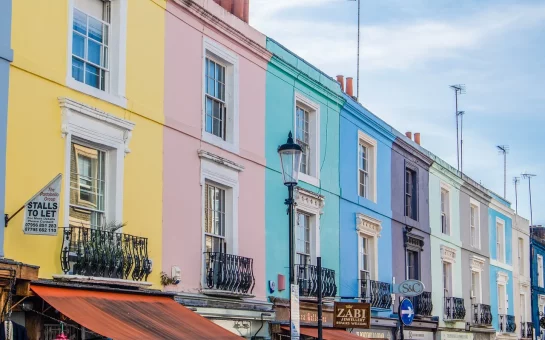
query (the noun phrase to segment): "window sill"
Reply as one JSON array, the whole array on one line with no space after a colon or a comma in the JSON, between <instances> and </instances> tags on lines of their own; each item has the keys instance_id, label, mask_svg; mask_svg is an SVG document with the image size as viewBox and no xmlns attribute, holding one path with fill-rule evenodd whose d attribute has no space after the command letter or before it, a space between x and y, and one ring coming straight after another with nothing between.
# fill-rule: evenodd
<instances>
[{"instance_id":1,"label":"window sill","mask_svg":"<svg viewBox=\"0 0 545 340\"><path fill-rule=\"evenodd\" d=\"M208 143L218 147L222 149L226 150L235 154L239 154L239 148L238 144L235 144L224 140L214 135L203 130L202 136L202 140Z\"/></svg>"},{"instance_id":2,"label":"window sill","mask_svg":"<svg viewBox=\"0 0 545 340\"><path fill-rule=\"evenodd\" d=\"M69 76L66 82L67 86L75 90L91 96L108 102L126 109L127 107L127 100L125 97L117 96L112 94L95 88L78 81L73 78Z\"/></svg>"},{"instance_id":3,"label":"window sill","mask_svg":"<svg viewBox=\"0 0 545 340\"><path fill-rule=\"evenodd\" d=\"M513 271L513 267L512 266L502 262L498 261L499 260L490 259L490 265L492 265L512 272Z\"/></svg>"},{"instance_id":4,"label":"window sill","mask_svg":"<svg viewBox=\"0 0 545 340\"><path fill-rule=\"evenodd\" d=\"M314 186L319 187L320 185L320 181L318 178L302 173L300 173L299 176L299 180L302 181L303 181Z\"/></svg>"}]
</instances>

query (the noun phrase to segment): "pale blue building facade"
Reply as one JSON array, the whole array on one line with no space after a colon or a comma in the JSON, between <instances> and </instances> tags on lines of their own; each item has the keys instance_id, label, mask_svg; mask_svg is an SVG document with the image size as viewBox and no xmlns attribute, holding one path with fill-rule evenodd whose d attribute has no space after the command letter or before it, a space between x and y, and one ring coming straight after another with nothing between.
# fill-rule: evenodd
<instances>
[{"instance_id":1,"label":"pale blue building facade","mask_svg":"<svg viewBox=\"0 0 545 340\"><path fill-rule=\"evenodd\" d=\"M9 78L10 64L13 60L13 52L11 48L11 29L12 1L10 0L0 1L0 212L2 217L4 217L5 197L6 142L7 126L8 94L9 84ZM0 228L0 256L4 256L3 244L4 246L4 229L3 224Z\"/></svg>"}]
</instances>

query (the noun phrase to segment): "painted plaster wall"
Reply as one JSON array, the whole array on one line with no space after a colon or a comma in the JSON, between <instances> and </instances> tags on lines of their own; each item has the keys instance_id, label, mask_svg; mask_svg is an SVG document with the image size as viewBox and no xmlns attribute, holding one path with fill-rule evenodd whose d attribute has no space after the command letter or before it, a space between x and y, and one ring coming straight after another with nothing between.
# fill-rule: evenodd
<instances>
[{"instance_id":1,"label":"painted plaster wall","mask_svg":"<svg viewBox=\"0 0 545 340\"><path fill-rule=\"evenodd\" d=\"M8 0L0 2L0 217L4 217L5 193L6 142L7 124L8 95L9 81L9 76L10 64L13 59L13 52L11 48L11 33L12 1ZM0 226L0 256L4 256L4 228Z\"/></svg>"},{"instance_id":2,"label":"painted plaster wall","mask_svg":"<svg viewBox=\"0 0 545 340\"><path fill-rule=\"evenodd\" d=\"M474 198L479 204L479 208L480 216L479 214L480 240L480 248L472 246L471 243L470 219L471 217L470 212L471 202L470 197L464 190L460 190L460 222L462 246L465 249L484 257L489 257L490 249L488 240L489 230L489 223L488 204L481 202L475 196Z\"/></svg>"},{"instance_id":3,"label":"painted plaster wall","mask_svg":"<svg viewBox=\"0 0 545 340\"><path fill-rule=\"evenodd\" d=\"M127 224L122 231L129 234L148 238L148 251L154 267L149 280L158 288L161 268L162 206L162 151L162 125L163 97L164 9L159 1L146 0L128 2L126 77L126 89L127 109L120 107L66 87L67 69L68 25L69 1L39 2L13 1L12 40L14 59L10 71L10 88L8 110L7 156L6 181L6 212L13 213L58 173L64 173L65 160L65 142L61 133L61 111L57 98L66 97L135 123L130 144L131 152L125 157L123 219ZM40 277L49 278L54 274L61 274L60 257L62 237L62 228L57 237L26 235L22 232L23 217L20 213L10 221L9 227L5 229L5 256L23 262L40 266ZM66 188L62 187L59 222L63 221L67 203L63 199ZM140 25L144 17L148 25Z\"/></svg>"},{"instance_id":4,"label":"painted plaster wall","mask_svg":"<svg viewBox=\"0 0 545 340\"><path fill-rule=\"evenodd\" d=\"M514 313L519 331L521 327L521 322L531 322L531 292L530 287L531 283L530 278L530 263L529 256L530 252L529 241L529 221L521 216L513 215L513 221L512 240L511 247L513 254L513 263ZM522 252L519 254L519 239L521 239L523 244ZM519 256L521 257L519 262Z\"/></svg>"},{"instance_id":5,"label":"painted plaster wall","mask_svg":"<svg viewBox=\"0 0 545 340\"><path fill-rule=\"evenodd\" d=\"M198 150L204 150L244 166L244 170L238 173L239 188L238 207L238 251L236 255L252 258L255 282L253 293L257 299L265 299L265 186L265 85L267 62L263 36L253 29L211 1L205 1L200 4L223 21L226 25L218 25L173 2L167 2L165 50L165 77L164 180L165 185L163 193L164 214L163 253L164 259L163 270L170 274L172 266L178 266L182 273L181 284L166 289L187 292L198 292L202 285L203 221L201 170L201 160L198 155ZM203 110L204 66L203 42L205 38L211 39L236 55L239 63L239 153L233 153L202 141L203 122L202 117ZM264 55L260 55L235 38L228 28L235 26L247 37L255 38Z\"/></svg>"},{"instance_id":6,"label":"painted plaster wall","mask_svg":"<svg viewBox=\"0 0 545 340\"><path fill-rule=\"evenodd\" d=\"M363 214L381 221L382 231L377 243L378 253L378 276L374 280L388 283L392 283L392 267L391 202L391 152L393 136L390 127L352 99L345 95L346 103L341 112L340 129L340 147L342 151L340 165L341 200L340 205L340 279L339 284L341 296L352 297L358 296L359 290L358 247L357 214ZM359 184L358 177L358 152L359 130L377 141L377 152L376 183L377 199L376 203L372 200L359 196L358 191Z\"/></svg>"},{"instance_id":7,"label":"painted plaster wall","mask_svg":"<svg viewBox=\"0 0 545 340\"><path fill-rule=\"evenodd\" d=\"M433 286L431 264L430 222L429 207L429 164L425 162L421 159L421 155L417 155L417 150L412 147L414 143L397 132L397 137L392 147L392 172L391 185L392 193L391 197L392 203L392 248L395 250L392 255L393 269L393 274L397 284L406 278L406 268L405 249L403 232L406 226L413 227L412 234L422 237L424 242L424 250L420 253L421 269L420 273L422 281L426 287L426 291L431 292ZM418 188L417 198L418 204L417 221L405 216L405 170L408 163L418 168L417 184Z\"/></svg>"},{"instance_id":8,"label":"painted plaster wall","mask_svg":"<svg viewBox=\"0 0 545 340\"><path fill-rule=\"evenodd\" d=\"M288 195L287 188L283 185L280 162L277 152L278 146L286 142L288 132L294 128L295 103L294 98L296 90L320 106L320 152L321 178L319 188L304 182L299 182L299 186L324 196L323 213L320 218L320 245L323 267L335 270L337 286L339 281L340 244L339 236L339 118L343 99L339 84L273 40L268 39L266 49L275 54L269 63L266 79L266 92L265 151L267 166L265 178L266 269L266 282L273 281L277 283L278 274L285 275L286 286L289 290L288 272L289 264L288 219L284 202ZM277 291L272 295L287 298L288 294L287 289L281 292Z\"/></svg>"},{"instance_id":9,"label":"painted plaster wall","mask_svg":"<svg viewBox=\"0 0 545 340\"><path fill-rule=\"evenodd\" d=\"M505 258L507 266L512 266L512 247L511 249L512 241L512 221L510 217L491 207L488 209L489 213L489 234L490 259L498 261L498 256L496 248L497 235L496 234L496 225L497 221L505 221Z\"/></svg>"},{"instance_id":10,"label":"painted plaster wall","mask_svg":"<svg viewBox=\"0 0 545 340\"><path fill-rule=\"evenodd\" d=\"M475 255L475 253L462 249L461 255L462 267L462 291L463 295L460 297L464 298L464 303L466 310L466 316L465 318L466 322L472 322L474 314L472 304L475 303L481 303L490 305L491 294L497 294L489 289L490 275L490 263L488 258L485 258L483 269L481 273L481 301L472 301L471 296L471 286L472 274L470 265L471 257Z\"/></svg>"},{"instance_id":11,"label":"painted plaster wall","mask_svg":"<svg viewBox=\"0 0 545 340\"><path fill-rule=\"evenodd\" d=\"M540 295L545 295L545 287L539 287L538 271L538 267L537 256L539 255L545 260L545 244L543 244L539 241L532 239L531 250L531 288L532 292L531 301L532 302L531 307L532 312L531 317L531 321L533 322L534 330L534 334L540 335L540 329L539 322L541 317L539 313L545 313L545 311L539 309L539 303L538 303Z\"/></svg>"},{"instance_id":12,"label":"painted plaster wall","mask_svg":"<svg viewBox=\"0 0 545 340\"><path fill-rule=\"evenodd\" d=\"M431 236L430 240L432 257L431 259L432 271L432 286L440 288L432 289L432 299L434 308L433 315L439 315L439 327L446 326L443 320L444 310L443 271L441 249L442 245L446 246L455 250L456 254L456 258L454 263L452 263L452 291L450 296L457 297L463 297L462 272L462 262L460 233L459 194L459 184L442 165L434 163L430 169L429 185L430 191L429 195ZM450 189L450 235L443 234L441 228L441 183L446 183ZM449 327L463 328L464 324L458 321L456 324L448 323Z\"/></svg>"}]
</instances>

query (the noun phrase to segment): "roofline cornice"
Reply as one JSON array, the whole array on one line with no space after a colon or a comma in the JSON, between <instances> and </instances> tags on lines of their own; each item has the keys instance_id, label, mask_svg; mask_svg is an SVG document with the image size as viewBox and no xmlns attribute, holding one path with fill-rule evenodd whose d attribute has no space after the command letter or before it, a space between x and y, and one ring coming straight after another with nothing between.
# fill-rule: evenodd
<instances>
[{"instance_id":1,"label":"roofline cornice","mask_svg":"<svg viewBox=\"0 0 545 340\"><path fill-rule=\"evenodd\" d=\"M346 100L344 108L347 112L363 123L369 125L372 129L383 137L394 143L396 136L390 131L376 121L379 118L375 116L372 112L368 110L362 105L354 101L350 100ZM370 117L369 115L376 117L376 118ZM354 105L356 103L359 105ZM364 118L368 118L367 120Z\"/></svg>"}]
</instances>

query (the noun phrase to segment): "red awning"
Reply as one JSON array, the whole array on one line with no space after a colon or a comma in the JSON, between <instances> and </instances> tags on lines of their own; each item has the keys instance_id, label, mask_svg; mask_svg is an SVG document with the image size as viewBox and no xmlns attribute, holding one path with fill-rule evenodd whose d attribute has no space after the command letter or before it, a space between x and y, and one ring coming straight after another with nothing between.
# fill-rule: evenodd
<instances>
[{"instance_id":1,"label":"red awning","mask_svg":"<svg viewBox=\"0 0 545 340\"><path fill-rule=\"evenodd\" d=\"M348 332L344 329L323 328L322 336L324 340L362 340L367 338L364 338ZM318 339L318 329L315 327L300 327L300 333L304 335L313 337ZM286 326L282 326L281 329L289 331L290 329Z\"/></svg>"},{"instance_id":2,"label":"red awning","mask_svg":"<svg viewBox=\"0 0 545 340\"><path fill-rule=\"evenodd\" d=\"M240 339L240 337L181 305L168 296L154 296L131 293L97 291L84 289L66 288L32 285L31 289L53 307L72 320L95 333L117 340L152 339L186 339L190 340L227 339Z\"/></svg>"}]
</instances>

